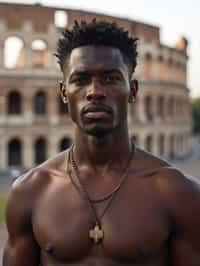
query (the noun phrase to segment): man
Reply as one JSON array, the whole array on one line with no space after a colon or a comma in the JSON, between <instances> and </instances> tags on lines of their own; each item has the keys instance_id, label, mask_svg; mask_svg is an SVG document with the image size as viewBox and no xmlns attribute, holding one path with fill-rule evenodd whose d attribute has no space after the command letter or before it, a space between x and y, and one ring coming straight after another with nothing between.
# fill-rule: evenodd
<instances>
[{"instance_id":1,"label":"man","mask_svg":"<svg viewBox=\"0 0 200 266\"><path fill-rule=\"evenodd\" d=\"M132 104L136 97L138 88L137 81L132 78L136 63L136 39L130 38L123 29L114 24L93 21L89 23L76 23L71 31L66 30L58 43L57 55L63 74L63 80L60 84L61 93L64 103L68 103L70 114L75 126L75 138L74 143L70 149L59 154L54 158L37 167L17 180L12 187L7 208L7 224L9 236L4 256L3 266L29 266L88 265L117 266L121 265L176 266L200 266L200 193L197 181L188 178L164 161L136 147L131 142L128 135L127 116L128 103Z\"/></svg>"}]
</instances>

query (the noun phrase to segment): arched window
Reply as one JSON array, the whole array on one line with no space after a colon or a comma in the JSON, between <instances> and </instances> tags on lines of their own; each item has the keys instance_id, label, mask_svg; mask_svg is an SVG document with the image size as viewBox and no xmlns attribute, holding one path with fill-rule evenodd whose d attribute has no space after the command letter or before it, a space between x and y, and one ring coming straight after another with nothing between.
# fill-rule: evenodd
<instances>
[{"instance_id":1,"label":"arched window","mask_svg":"<svg viewBox=\"0 0 200 266\"><path fill-rule=\"evenodd\" d=\"M57 10L56 12L55 10L54 17L54 22L56 27L62 28L66 28L68 23L68 15L66 11L61 10Z\"/></svg>"},{"instance_id":2,"label":"arched window","mask_svg":"<svg viewBox=\"0 0 200 266\"><path fill-rule=\"evenodd\" d=\"M161 56L158 56L157 60L157 64L158 72L157 70L158 79L162 79L164 74L164 60L162 55L160 55Z\"/></svg>"},{"instance_id":3,"label":"arched window","mask_svg":"<svg viewBox=\"0 0 200 266\"><path fill-rule=\"evenodd\" d=\"M146 118L148 121L152 121L153 120L152 105L152 97L150 96L146 96L145 99L145 104L144 102L145 106L145 112Z\"/></svg>"},{"instance_id":4,"label":"arched window","mask_svg":"<svg viewBox=\"0 0 200 266\"><path fill-rule=\"evenodd\" d=\"M65 138L62 138L59 144L59 151L63 151L70 147L71 143L71 139L67 137L63 137Z\"/></svg>"},{"instance_id":5,"label":"arched window","mask_svg":"<svg viewBox=\"0 0 200 266\"><path fill-rule=\"evenodd\" d=\"M145 78L150 79L152 76L152 57L150 53L147 53L145 56L145 60L144 65L145 69L144 67L144 74Z\"/></svg>"},{"instance_id":6,"label":"arched window","mask_svg":"<svg viewBox=\"0 0 200 266\"><path fill-rule=\"evenodd\" d=\"M164 119L164 97L163 96L159 96L158 99L157 108L157 113L158 111L157 115L161 118Z\"/></svg>"},{"instance_id":7,"label":"arched window","mask_svg":"<svg viewBox=\"0 0 200 266\"><path fill-rule=\"evenodd\" d=\"M19 38L15 36L10 36L12 37L8 37L5 41L4 50L4 63L5 67L11 69L24 67L25 60L24 55L24 45L23 41Z\"/></svg>"},{"instance_id":8,"label":"arched window","mask_svg":"<svg viewBox=\"0 0 200 266\"><path fill-rule=\"evenodd\" d=\"M173 96L171 96L168 101L168 115L171 117L173 117L175 112L175 102Z\"/></svg>"},{"instance_id":9,"label":"arched window","mask_svg":"<svg viewBox=\"0 0 200 266\"><path fill-rule=\"evenodd\" d=\"M63 102L63 101L60 95L58 97L59 113L60 114L62 114L60 115L68 113L68 104Z\"/></svg>"},{"instance_id":10,"label":"arched window","mask_svg":"<svg viewBox=\"0 0 200 266\"><path fill-rule=\"evenodd\" d=\"M167 62L167 76L169 80L173 80L173 67L174 67L173 63L173 59L170 57Z\"/></svg>"},{"instance_id":11,"label":"arched window","mask_svg":"<svg viewBox=\"0 0 200 266\"><path fill-rule=\"evenodd\" d=\"M184 149L184 135L180 134L179 138L180 142L180 151L181 155L183 155Z\"/></svg>"},{"instance_id":12,"label":"arched window","mask_svg":"<svg viewBox=\"0 0 200 266\"><path fill-rule=\"evenodd\" d=\"M184 116L185 111L185 107L186 105L184 99L180 99L180 111L183 116Z\"/></svg>"},{"instance_id":13,"label":"arched window","mask_svg":"<svg viewBox=\"0 0 200 266\"><path fill-rule=\"evenodd\" d=\"M47 66L48 64L48 52L47 45L43 40L39 39L32 41L32 57L33 67L38 68L42 68Z\"/></svg>"},{"instance_id":14,"label":"arched window","mask_svg":"<svg viewBox=\"0 0 200 266\"><path fill-rule=\"evenodd\" d=\"M37 139L34 146L35 154L35 165L40 164L46 160L47 156L47 147L45 139L41 138L40 138L38 139Z\"/></svg>"},{"instance_id":15,"label":"arched window","mask_svg":"<svg viewBox=\"0 0 200 266\"><path fill-rule=\"evenodd\" d=\"M153 137L150 135L146 137L146 142L145 146L147 151L151 152L153 147Z\"/></svg>"},{"instance_id":16,"label":"arched window","mask_svg":"<svg viewBox=\"0 0 200 266\"><path fill-rule=\"evenodd\" d=\"M165 149L164 151L165 146L164 148L164 142L165 140L164 135L160 135L158 141L158 142L159 155L164 155Z\"/></svg>"},{"instance_id":17,"label":"arched window","mask_svg":"<svg viewBox=\"0 0 200 266\"><path fill-rule=\"evenodd\" d=\"M169 155L170 159L174 159L175 155L175 136L173 135L171 135L169 139Z\"/></svg>"},{"instance_id":18,"label":"arched window","mask_svg":"<svg viewBox=\"0 0 200 266\"><path fill-rule=\"evenodd\" d=\"M12 91L8 94L7 99L7 113L10 114L21 114L21 96L19 92L15 91Z\"/></svg>"},{"instance_id":19,"label":"arched window","mask_svg":"<svg viewBox=\"0 0 200 266\"><path fill-rule=\"evenodd\" d=\"M36 93L34 100L34 110L35 114L42 115L46 114L46 94L42 91L40 91Z\"/></svg>"},{"instance_id":20,"label":"arched window","mask_svg":"<svg viewBox=\"0 0 200 266\"><path fill-rule=\"evenodd\" d=\"M21 166L22 164L22 154L21 154L22 152L21 141L17 139L13 139L9 141L8 146L8 165L11 166Z\"/></svg>"}]
</instances>

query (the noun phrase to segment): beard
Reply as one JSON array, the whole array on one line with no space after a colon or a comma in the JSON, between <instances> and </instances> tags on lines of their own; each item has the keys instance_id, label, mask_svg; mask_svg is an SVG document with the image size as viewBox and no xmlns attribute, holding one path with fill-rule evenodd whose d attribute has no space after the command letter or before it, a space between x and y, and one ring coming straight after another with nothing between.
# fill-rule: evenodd
<instances>
[{"instance_id":1,"label":"beard","mask_svg":"<svg viewBox=\"0 0 200 266\"><path fill-rule=\"evenodd\" d=\"M114 129L113 127L104 127L97 126L93 127L85 127L81 128L82 131L88 135L93 136L97 138L102 138L112 133Z\"/></svg>"}]
</instances>

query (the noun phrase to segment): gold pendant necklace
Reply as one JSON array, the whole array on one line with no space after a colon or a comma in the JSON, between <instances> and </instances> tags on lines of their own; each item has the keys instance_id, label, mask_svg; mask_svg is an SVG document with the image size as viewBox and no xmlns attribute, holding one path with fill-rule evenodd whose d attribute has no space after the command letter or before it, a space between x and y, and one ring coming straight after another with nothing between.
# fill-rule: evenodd
<instances>
[{"instance_id":1,"label":"gold pendant necklace","mask_svg":"<svg viewBox=\"0 0 200 266\"><path fill-rule=\"evenodd\" d=\"M96 223L94 229L91 229L89 232L89 237L96 243L100 242L102 239L103 241L104 233L103 229L99 226L97 222Z\"/></svg>"},{"instance_id":2,"label":"gold pendant necklace","mask_svg":"<svg viewBox=\"0 0 200 266\"><path fill-rule=\"evenodd\" d=\"M88 204L92 214L94 216L95 224L93 228L89 230L89 237L95 244L100 243L103 239L105 234L101 224L101 221L106 212L110 206L115 196L122 186L128 175L133 155L135 151L135 147L133 143L132 144L132 149L128 159L126 167L124 168L120 177L120 179L119 183L109 195L107 203L100 216L98 217L94 204L94 203L91 199L83 183L82 182L80 175L79 170L74 157L74 147L73 143L68 153L67 164L67 172L72 183L79 193L83 199L83 200L87 201ZM79 183L79 186L75 183L73 177L72 179L71 170L69 170L69 165L71 165L71 167Z\"/></svg>"}]
</instances>

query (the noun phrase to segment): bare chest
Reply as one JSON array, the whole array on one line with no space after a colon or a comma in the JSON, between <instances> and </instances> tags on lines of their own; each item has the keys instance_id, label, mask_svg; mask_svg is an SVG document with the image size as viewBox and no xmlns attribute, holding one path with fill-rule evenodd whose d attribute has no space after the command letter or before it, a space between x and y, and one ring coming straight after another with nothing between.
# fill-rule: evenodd
<instances>
[{"instance_id":1,"label":"bare chest","mask_svg":"<svg viewBox=\"0 0 200 266\"><path fill-rule=\"evenodd\" d=\"M130 184L126 184L113 200L111 205L107 210L101 221L103 233L103 237L99 244L95 244L94 240L91 237L91 231L95 225L95 219L88 204L77 192L72 186L65 187L57 186L48 189L40 199L35 209L33 217L33 228L36 239L43 252L53 257L59 261L75 261L94 256L105 258L111 258L117 261L130 261L137 262L156 256L165 250L170 233L170 224L165 212L161 207L157 198L154 193L141 186L130 187ZM100 216L104 209L107 202L95 205L97 214ZM102 232L97 231L92 234L101 234Z\"/></svg>"}]
</instances>

